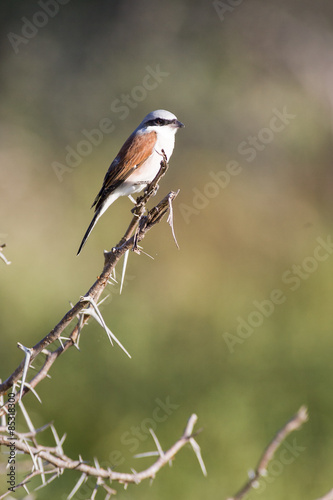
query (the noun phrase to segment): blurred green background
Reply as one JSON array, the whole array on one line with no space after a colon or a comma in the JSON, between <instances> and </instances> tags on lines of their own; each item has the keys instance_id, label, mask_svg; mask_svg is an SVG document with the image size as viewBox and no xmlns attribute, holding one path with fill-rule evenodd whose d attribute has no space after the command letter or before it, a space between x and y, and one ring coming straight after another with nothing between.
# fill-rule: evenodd
<instances>
[{"instance_id":1,"label":"blurred green background","mask_svg":"<svg viewBox=\"0 0 333 500\"><path fill-rule=\"evenodd\" d=\"M168 174L161 183L158 200L171 189L181 189L174 206L175 228L180 247L178 251L165 221L148 234L142 245L151 258L130 254L125 290L119 297L119 286L108 287L109 298L102 308L105 321L133 356L131 361L117 347L112 348L104 332L92 319L82 333L80 347L60 357L37 390L44 404L40 405L30 393L24 401L36 428L53 419L60 435L66 432L65 454L90 460L97 456L101 464L121 471L140 470L152 463L150 459L133 459L133 454L155 449L147 427L152 426L165 449L180 436L188 417L195 411L204 430L198 438L209 475L204 479L190 447L179 452L171 469L162 469L151 486L147 482L125 489L115 484L119 499L226 498L237 492L272 436L304 404L309 407L310 421L286 442L299 447L285 464L281 447L261 488L248 498L318 498L332 487L333 446L332 353L332 203L333 4L329 1L182 1L156 2L150 0L45 2L44 11L39 2L18 0L1 4L0 235L10 267L0 261L1 336L0 363L2 380L7 378L23 357L15 342L31 346L44 337L88 288L103 267L103 249L112 247L121 237L130 219L131 203L123 197L100 220L79 258L75 253L92 215L89 208L102 183L107 168L128 135L148 112L160 108L171 110L186 126L177 136ZM67 473L31 498L66 498L80 474ZM106 118L112 121L112 131L104 133L98 145L81 143ZM160 401L172 404L161 423L153 419ZM92 481L74 497L88 499ZM66 154L81 151L72 164L66 163ZM270 301L279 294L279 304Z\"/></svg>"}]
</instances>

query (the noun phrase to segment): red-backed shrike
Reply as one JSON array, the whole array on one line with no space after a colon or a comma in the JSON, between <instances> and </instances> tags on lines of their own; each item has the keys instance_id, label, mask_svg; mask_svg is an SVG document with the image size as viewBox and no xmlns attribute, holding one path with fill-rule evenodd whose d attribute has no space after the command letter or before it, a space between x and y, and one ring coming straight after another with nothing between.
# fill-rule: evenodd
<instances>
[{"instance_id":1,"label":"red-backed shrike","mask_svg":"<svg viewBox=\"0 0 333 500\"><path fill-rule=\"evenodd\" d=\"M175 136L178 129L185 126L172 113L165 110L157 110L148 114L123 145L118 154L111 164L105 176L102 187L95 199L92 207L95 207L95 214L84 236L78 251L77 256L80 252L96 223L101 216L119 196L129 196L146 188L159 172L161 161L163 157L162 149L169 161L174 148Z\"/></svg>"}]
</instances>

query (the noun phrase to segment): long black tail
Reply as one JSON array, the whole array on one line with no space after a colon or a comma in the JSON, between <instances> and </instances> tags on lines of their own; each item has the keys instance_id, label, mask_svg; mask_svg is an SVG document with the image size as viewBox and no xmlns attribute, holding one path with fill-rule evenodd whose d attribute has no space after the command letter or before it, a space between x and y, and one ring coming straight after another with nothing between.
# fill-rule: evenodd
<instances>
[{"instance_id":1,"label":"long black tail","mask_svg":"<svg viewBox=\"0 0 333 500\"><path fill-rule=\"evenodd\" d=\"M97 211L94 216L83 238L77 253L77 255L79 255L81 251L96 223L100 216L100 211Z\"/></svg>"}]
</instances>

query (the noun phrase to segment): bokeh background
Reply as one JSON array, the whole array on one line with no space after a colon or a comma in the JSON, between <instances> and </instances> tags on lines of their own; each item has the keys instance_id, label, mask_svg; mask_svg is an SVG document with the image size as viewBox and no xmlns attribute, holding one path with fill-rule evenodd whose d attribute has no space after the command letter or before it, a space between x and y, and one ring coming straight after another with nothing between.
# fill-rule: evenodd
<instances>
[{"instance_id":1,"label":"bokeh background","mask_svg":"<svg viewBox=\"0 0 333 500\"><path fill-rule=\"evenodd\" d=\"M310 421L279 450L268 477L248 498L317 498L332 488L333 444L332 358L333 234L332 198L333 6L329 0L229 1L76 1L48 3L46 20L39 2L18 0L1 4L0 235L10 267L0 261L1 336L0 375L5 380L23 357L15 342L31 346L48 333L80 295L84 294L103 267L103 248L110 248L119 240L130 219L131 202L121 198L100 220L79 258L75 253L92 215L90 207L110 163L129 134L149 111L165 107L187 125L178 133L169 171L161 184L158 199L171 189L181 189L174 206L175 230L181 249L177 250L166 221L154 229L144 241L144 250L153 257L130 255L125 286L121 297L118 285L108 288L109 297L102 308L105 321L133 356L130 361L119 348L112 348L104 332L92 319L81 335L80 352L74 349L61 356L51 370L52 377L37 386L42 405L30 394L24 401L36 428L53 419L59 434L68 433L64 451L73 458L81 454L86 461L97 456L101 464L123 471L140 470L150 465L152 459L133 459L133 454L155 449L147 428L152 425L165 449L180 436L188 417L195 411L204 430L198 438L209 475L204 479L190 447L178 454L172 468L161 470L151 487L148 482L124 490L116 485L119 499L226 498L238 491L271 437L304 404L309 407ZM80 475L67 473L31 498L65 498ZM101 121L112 129L93 145L83 145L84 133L100 127ZM160 402L170 405L161 422L153 418ZM92 481L74 497L88 499ZM270 304L273 290L280 290L280 303ZM266 317L257 311L266 306Z\"/></svg>"}]
</instances>

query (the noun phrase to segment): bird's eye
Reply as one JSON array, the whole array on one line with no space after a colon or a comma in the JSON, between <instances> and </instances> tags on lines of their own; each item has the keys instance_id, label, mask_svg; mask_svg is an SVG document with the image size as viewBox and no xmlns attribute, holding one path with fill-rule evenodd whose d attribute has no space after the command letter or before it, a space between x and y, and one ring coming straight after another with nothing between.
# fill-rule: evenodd
<instances>
[{"instance_id":1,"label":"bird's eye","mask_svg":"<svg viewBox=\"0 0 333 500\"><path fill-rule=\"evenodd\" d=\"M156 124L158 125L162 125L162 120L159 118L156 119Z\"/></svg>"}]
</instances>

